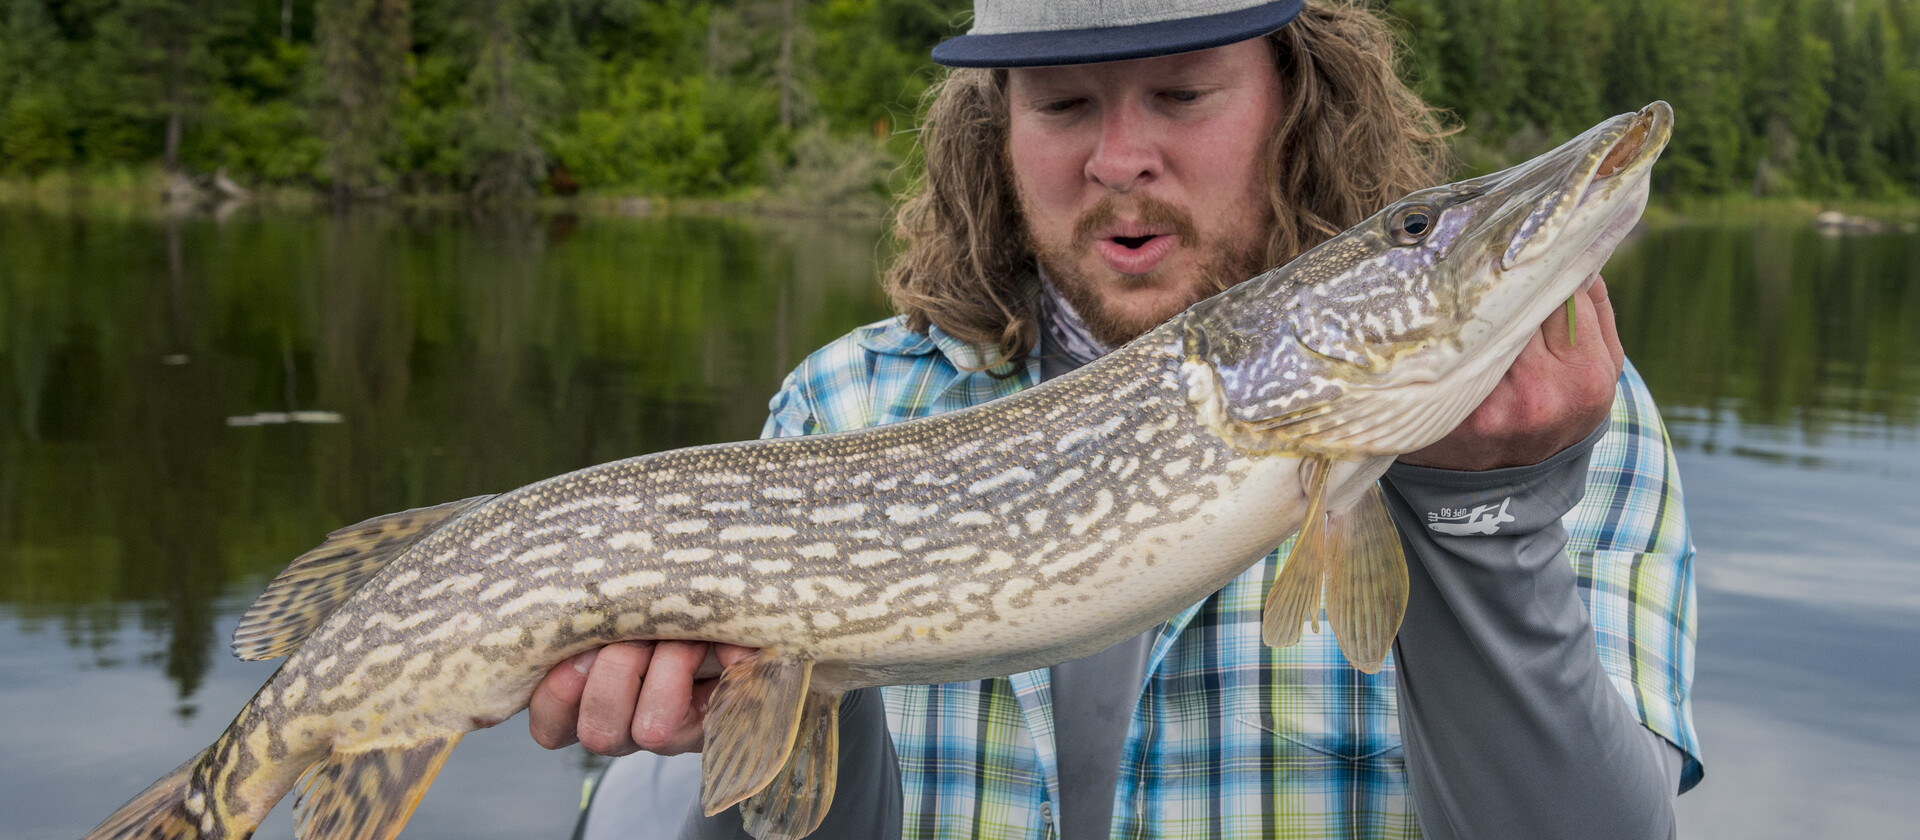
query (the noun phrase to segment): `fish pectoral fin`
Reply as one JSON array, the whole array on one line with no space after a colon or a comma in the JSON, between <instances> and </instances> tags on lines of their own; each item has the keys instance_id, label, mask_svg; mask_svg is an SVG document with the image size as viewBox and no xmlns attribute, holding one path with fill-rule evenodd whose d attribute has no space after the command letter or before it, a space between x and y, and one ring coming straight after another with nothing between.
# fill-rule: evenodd
<instances>
[{"instance_id":1,"label":"fish pectoral fin","mask_svg":"<svg viewBox=\"0 0 1920 840\"><path fill-rule=\"evenodd\" d=\"M1325 537L1325 501L1331 464L1326 458L1310 458L1303 462L1303 468L1307 473L1305 483L1309 504L1306 516L1277 578L1264 603L1262 618L1262 639L1269 646L1279 648L1297 644L1303 636L1302 626L1310 621L1318 633L1318 610L1327 556Z\"/></svg>"},{"instance_id":2,"label":"fish pectoral fin","mask_svg":"<svg viewBox=\"0 0 1920 840\"><path fill-rule=\"evenodd\" d=\"M704 720L704 735L701 800L705 815L711 816L763 790L787 762L801 725L813 662L804 658L772 654L764 650L727 668L715 689Z\"/></svg>"},{"instance_id":3,"label":"fish pectoral fin","mask_svg":"<svg viewBox=\"0 0 1920 840\"><path fill-rule=\"evenodd\" d=\"M1380 487L1376 483L1354 506L1331 517L1328 534L1334 561L1326 580L1326 606L1329 622L1342 652L1357 669L1370 674L1381 670L1405 613L1409 588L1408 570L1400 537L1388 513Z\"/></svg>"},{"instance_id":4,"label":"fish pectoral fin","mask_svg":"<svg viewBox=\"0 0 1920 840\"><path fill-rule=\"evenodd\" d=\"M833 801L837 775L839 693L809 692L800 718L795 742L787 761L767 786L741 803L744 828L757 840L798 840L810 834L821 824Z\"/></svg>"},{"instance_id":5,"label":"fish pectoral fin","mask_svg":"<svg viewBox=\"0 0 1920 840\"><path fill-rule=\"evenodd\" d=\"M322 544L297 558L275 578L239 621L232 644L233 653L242 660L262 660L286 655L296 650L333 611L407 548L451 518L493 497L479 496L436 506L409 510L376 517L332 532Z\"/></svg>"},{"instance_id":6,"label":"fish pectoral fin","mask_svg":"<svg viewBox=\"0 0 1920 840\"><path fill-rule=\"evenodd\" d=\"M462 735L454 734L384 749L336 750L308 769L302 781L294 812L296 837L302 840L390 840L400 833Z\"/></svg>"}]
</instances>

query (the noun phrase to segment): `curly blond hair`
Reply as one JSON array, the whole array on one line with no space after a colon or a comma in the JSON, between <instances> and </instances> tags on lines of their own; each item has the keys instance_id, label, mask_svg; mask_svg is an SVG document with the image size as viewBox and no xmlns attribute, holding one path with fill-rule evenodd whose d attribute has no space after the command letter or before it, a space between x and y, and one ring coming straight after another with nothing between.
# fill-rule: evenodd
<instances>
[{"instance_id":1,"label":"curly blond hair","mask_svg":"<svg viewBox=\"0 0 1920 840\"><path fill-rule=\"evenodd\" d=\"M1275 221L1266 247L1266 265L1275 267L1362 220L1408 192L1437 183L1443 171L1444 135L1437 113L1404 85L1395 72L1395 36L1372 11L1347 2L1310 2L1292 23L1266 36L1284 92L1282 110L1267 148L1268 193ZM918 331L933 325L962 340L998 346L1006 361L1022 361L1038 343L1037 302L1029 278L1033 256L1026 239L1007 153L1009 111L1006 70L954 69L927 92L921 132L925 173L898 203L893 234L903 247L884 275L884 287L896 310Z\"/></svg>"}]
</instances>

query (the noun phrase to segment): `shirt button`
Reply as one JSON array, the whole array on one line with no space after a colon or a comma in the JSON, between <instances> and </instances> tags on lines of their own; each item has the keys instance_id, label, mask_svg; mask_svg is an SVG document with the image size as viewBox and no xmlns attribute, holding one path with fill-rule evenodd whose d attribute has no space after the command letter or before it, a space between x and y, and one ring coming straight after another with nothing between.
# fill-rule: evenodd
<instances>
[{"instance_id":1,"label":"shirt button","mask_svg":"<svg viewBox=\"0 0 1920 840\"><path fill-rule=\"evenodd\" d=\"M1044 825L1051 825L1053 817L1053 811L1050 802L1043 802L1040 807L1040 819Z\"/></svg>"}]
</instances>

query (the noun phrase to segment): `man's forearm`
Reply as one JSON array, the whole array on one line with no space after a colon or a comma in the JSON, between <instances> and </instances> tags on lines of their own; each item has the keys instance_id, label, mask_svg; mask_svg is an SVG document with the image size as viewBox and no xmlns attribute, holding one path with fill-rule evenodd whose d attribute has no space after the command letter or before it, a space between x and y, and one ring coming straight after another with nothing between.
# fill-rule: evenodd
<instances>
[{"instance_id":1,"label":"man's forearm","mask_svg":"<svg viewBox=\"0 0 1920 840\"><path fill-rule=\"evenodd\" d=\"M1595 436L1539 465L1478 474L1395 465L1385 483L1389 505L1409 552L1410 595L1407 615L1395 645L1399 710L1411 790L1426 835L1437 838L1667 838L1675 833L1672 803L1676 788L1666 743L1642 727L1601 668L1589 617L1577 594L1575 574L1563 551L1568 537L1559 519L1579 500Z\"/></svg>"}]
</instances>

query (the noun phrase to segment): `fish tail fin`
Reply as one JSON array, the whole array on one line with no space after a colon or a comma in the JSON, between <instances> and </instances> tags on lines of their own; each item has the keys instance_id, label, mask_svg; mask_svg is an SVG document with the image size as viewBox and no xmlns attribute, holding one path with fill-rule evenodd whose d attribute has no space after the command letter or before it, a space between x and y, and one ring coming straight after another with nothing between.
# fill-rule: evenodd
<instances>
[{"instance_id":1,"label":"fish tail fin","mask_svg":"<svg viewBox=\"0 0 1920 840\"><path fill-rule=\"evenodd\" d=\"M381 749L330 752L305 768L299 799L295 807L295 835L303 840L390 840L399 834L460 738L457 734ZM234 786L224 775L237 767L228 745L234 742L231 729L228 736L160 779L105 820L82 840L244 840L252 835L273 805L294 785L282 767L267 768ZM221 792L237 788L254 790L244 801L229 801Z\"/></svg>"},{"instance_id":2,"label":"fish tail fin","mask_svg":"<svg viewBox=\"0 0 1920 840\"><path fill-rule=\"evenodd\" d=\"M218 740L135 796L84 836L83 840L246 840L285 790L279 790L261 806L236 808L216 791L227 787L218 780L222 756L228 756L236 738L231 728Z\"/></svg>"},{"instance_id":3,"label":"fish tail fin","mask_svg":"<svg viewBox=\"0 0 1920 840\"><path fill-rule=\"evenodd\" d=\"M258 694L213 744L165 775L105 819L82 840L246 840L314 759L322 755L322 750L297 746L278 760L262 754L249 744L253 736L271 723L258 712Z\"/></svg>"},{"instance_id":4,"label":"fish tail fin","mask_svg":"<svg viewBox=\"0 0 1920 840\"><path fill-rule=\"evenodd\" d=\"M197 822L186 811L185 802L193 769L205 752L162 777L110 815L85 836L82 840L192 840L201 836Z\"/></svg>"}]
</instances>

